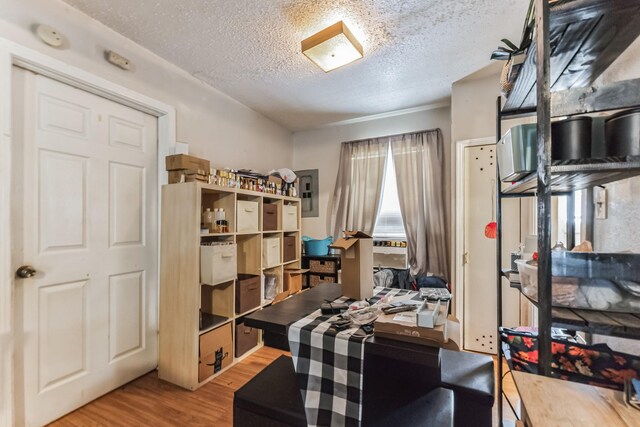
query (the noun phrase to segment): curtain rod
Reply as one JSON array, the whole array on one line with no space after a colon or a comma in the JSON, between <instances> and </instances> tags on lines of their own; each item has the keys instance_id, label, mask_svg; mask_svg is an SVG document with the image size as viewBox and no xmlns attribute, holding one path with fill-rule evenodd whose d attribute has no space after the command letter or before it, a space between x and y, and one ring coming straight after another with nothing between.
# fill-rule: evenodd
<instances>
[{"instance_id":1,"label":"curtain rod","mask_svg":"<svg viewBox=\"0 0 640 427\"><path fill-rule=\"evenodd\" d=\"M355 140L342 142L342 144L349 143L354 143L366 141L374 139L387 138L391 138L399 136L414 134L430 132L435 131L441 131L441 129L439 128L435 128L433 129L428 129L416 131L401 133L395 134L376 137L366 138Z\"/></svg>"}]
</instances>

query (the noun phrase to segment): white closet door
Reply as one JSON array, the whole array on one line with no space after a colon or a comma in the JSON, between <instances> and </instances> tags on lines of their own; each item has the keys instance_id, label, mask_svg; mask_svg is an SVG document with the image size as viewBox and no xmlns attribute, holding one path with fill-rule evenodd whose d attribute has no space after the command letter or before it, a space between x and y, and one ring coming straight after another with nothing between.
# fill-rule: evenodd
<instances>
[{"instance_id":1,"label":"white closet door","mask_svg":"<svg viewBox=\"0 0 640 427\"><path fill-rule=\"evenodd\" d=\"M18 404L24 407L24 422L28 425L43 425L154 368L157 363L157 253L157 123L154 117L56 81L24 71L15 71L18 76L14 104L24 109L14 114L21 118L14 141L23 169L21 187L23 199L19 208L22 246L17 252L23 263L32 265L38 272L33 278L17 279L17 333L22 351L17 360Z\"/></svg>"},{"instance_id":2,"label":"white closet door","mask_svg":"<svg viewBox=\"0 0 640 427\"><path fill-rule=\"evenodd\" d=\"M464 350L495 354L498 348L497 323L496 240L485 237L485 226L495 219L495 195L496 161L495 144L485 145L464 148L464 246L466 262L464 268ZM502 264L506 269L509 265L509 252L517 249L520 238L520 210L519 201L515 199L503 199L502 207L503 247ZM503 326L519 326L519 291L510 289L508 283L503 279L502 295L503 299Z\"/></svg>"}]
</instances>

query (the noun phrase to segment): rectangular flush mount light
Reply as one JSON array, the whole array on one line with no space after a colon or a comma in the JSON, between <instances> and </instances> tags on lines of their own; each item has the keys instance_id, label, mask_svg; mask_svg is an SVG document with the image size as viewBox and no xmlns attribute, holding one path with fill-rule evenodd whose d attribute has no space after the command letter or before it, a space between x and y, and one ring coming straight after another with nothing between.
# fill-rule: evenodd
<instances>
[{"instance_id":1,"label":"rectangular flush mount light","mask_svg":"<svg viewBox=\"0 0 640 427\"><path fill-rule=\"evenodd\" d=\"M333 70L363 57L363 50L362 46L347 27L342 20L332 25L302 41L302 52L312 61L326 72Z\"/></svg>"}]
</instances>

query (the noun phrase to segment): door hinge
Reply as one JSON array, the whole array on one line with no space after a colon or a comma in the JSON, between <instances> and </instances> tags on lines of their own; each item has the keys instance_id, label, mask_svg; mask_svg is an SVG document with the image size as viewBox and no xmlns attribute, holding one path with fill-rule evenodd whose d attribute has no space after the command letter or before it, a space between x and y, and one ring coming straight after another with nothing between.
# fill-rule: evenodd
<instances>
[{"instance_id":1,"label":"door hinge","mask_svg":"<svg viewBox=\"0 0 640 427\"><path fill-rule=\"evenodd\" d=\"M463 265L465 265L469 263L469 253L467 252L466 251L463 255Z\"/></svg>"}]
</instances>

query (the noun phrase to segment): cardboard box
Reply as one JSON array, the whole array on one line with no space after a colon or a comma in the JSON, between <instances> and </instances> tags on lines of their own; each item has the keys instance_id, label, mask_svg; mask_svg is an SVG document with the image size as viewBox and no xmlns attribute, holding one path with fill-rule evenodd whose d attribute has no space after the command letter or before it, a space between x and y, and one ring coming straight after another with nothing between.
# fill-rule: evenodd
<instances>
[{"instance_id":1,"label":"cardboard box","mask_svg":"<svg viewBox=\"0 0 640 427\"><path fill-rule=\"evenodd\" d=\"M282 178L275 176L269 175L268 178L268 182L270 182L275 183L278 188L280 188L281 187L283 182Z\"/></svg>"},{"instance_id":2,"label":"cardboard box","mask_svg":"<svg viewBox=\"0 0 640 427\"><path fill-rule=\"evenodd\" d=\"M171 184L184 182L199 181L204 183L208 183L209 179L209 174L203 171L199 170L198 171L192 170L175 170L171 171L168 171L168 183Z\"/></svg>"},{"instance_id":3,"label":"cardboard box","mask_svg":"<svg viewBox=\"0 0 640 427\"><path fill-rule=\"evenodd\" d=\"M282 301L283 301L290 295L288 291L284 291L276 295L276 296L272 302L272 305L274 305Z\"/></svg>"},{"instance_id":4,"label":"cardboard box","mask_svg":"<svg viewBox=\"0 0 640 427\"><path fill-rule=\"evenodd\" d=\"M208 174L210 171L210 161L193 156L184 154L178 154L172 155L166 157L166 171L187 169L194 170L200 170L204 171Z\"/></svg>"},{"instance_id":5,"label":"cardboard box","mask_svg":"<svg viewBox=\"0 0 640 427\"><path fill-rule=\"evenodd\" d=\"M309 271L308 269L284 269L283 272L284 282L283 289L289 292L290 295L298 292L302 290L302 278L303 274Z\"/></svg>"},{"instance_id":6,"label":"cardboard box","mask_svg":"<svg viewBox=\"0 0 640 427\"><path fill-rule=\"evenodd\" d=\"M386 338L435 347L439 347L454 350L459 350L459 322L452 316L448 316L444 324L431 328L421 327L417 325L417 317L415 311L395 314L385 315L380 315L376 320L374 324L374 335ZM447 316L447 305L442 304L440 308L441 310L441 316ZM398 319L407 320L402 321Z\"/></svg>"},{"instance_id":7,"label":"cardboard box","mask_svg":"<svg viewBox=\"0 0 640 427\"><path fill-rule=\"evenodd\" d=\"M336 240L330 247L341 250L341 267L342 271L341 275L342 287L344 296L358 300L363 300L372 296L374 287L373 276L373 241L372 237L360 231L345 231L345 237Z\"/></svg>"},{"instance_id":8,"label":"cardboard box","mask_svg":"<svg viewBox=\"0 0 640 427\"><path fill-rule=\"evenodd\" d=\"M198 380L201 382L230 365L233 361L233 352L232 327L231 323L227 323L200 336L200 346L199 353L200 355Z\"/></svg>"}]
</instances>

